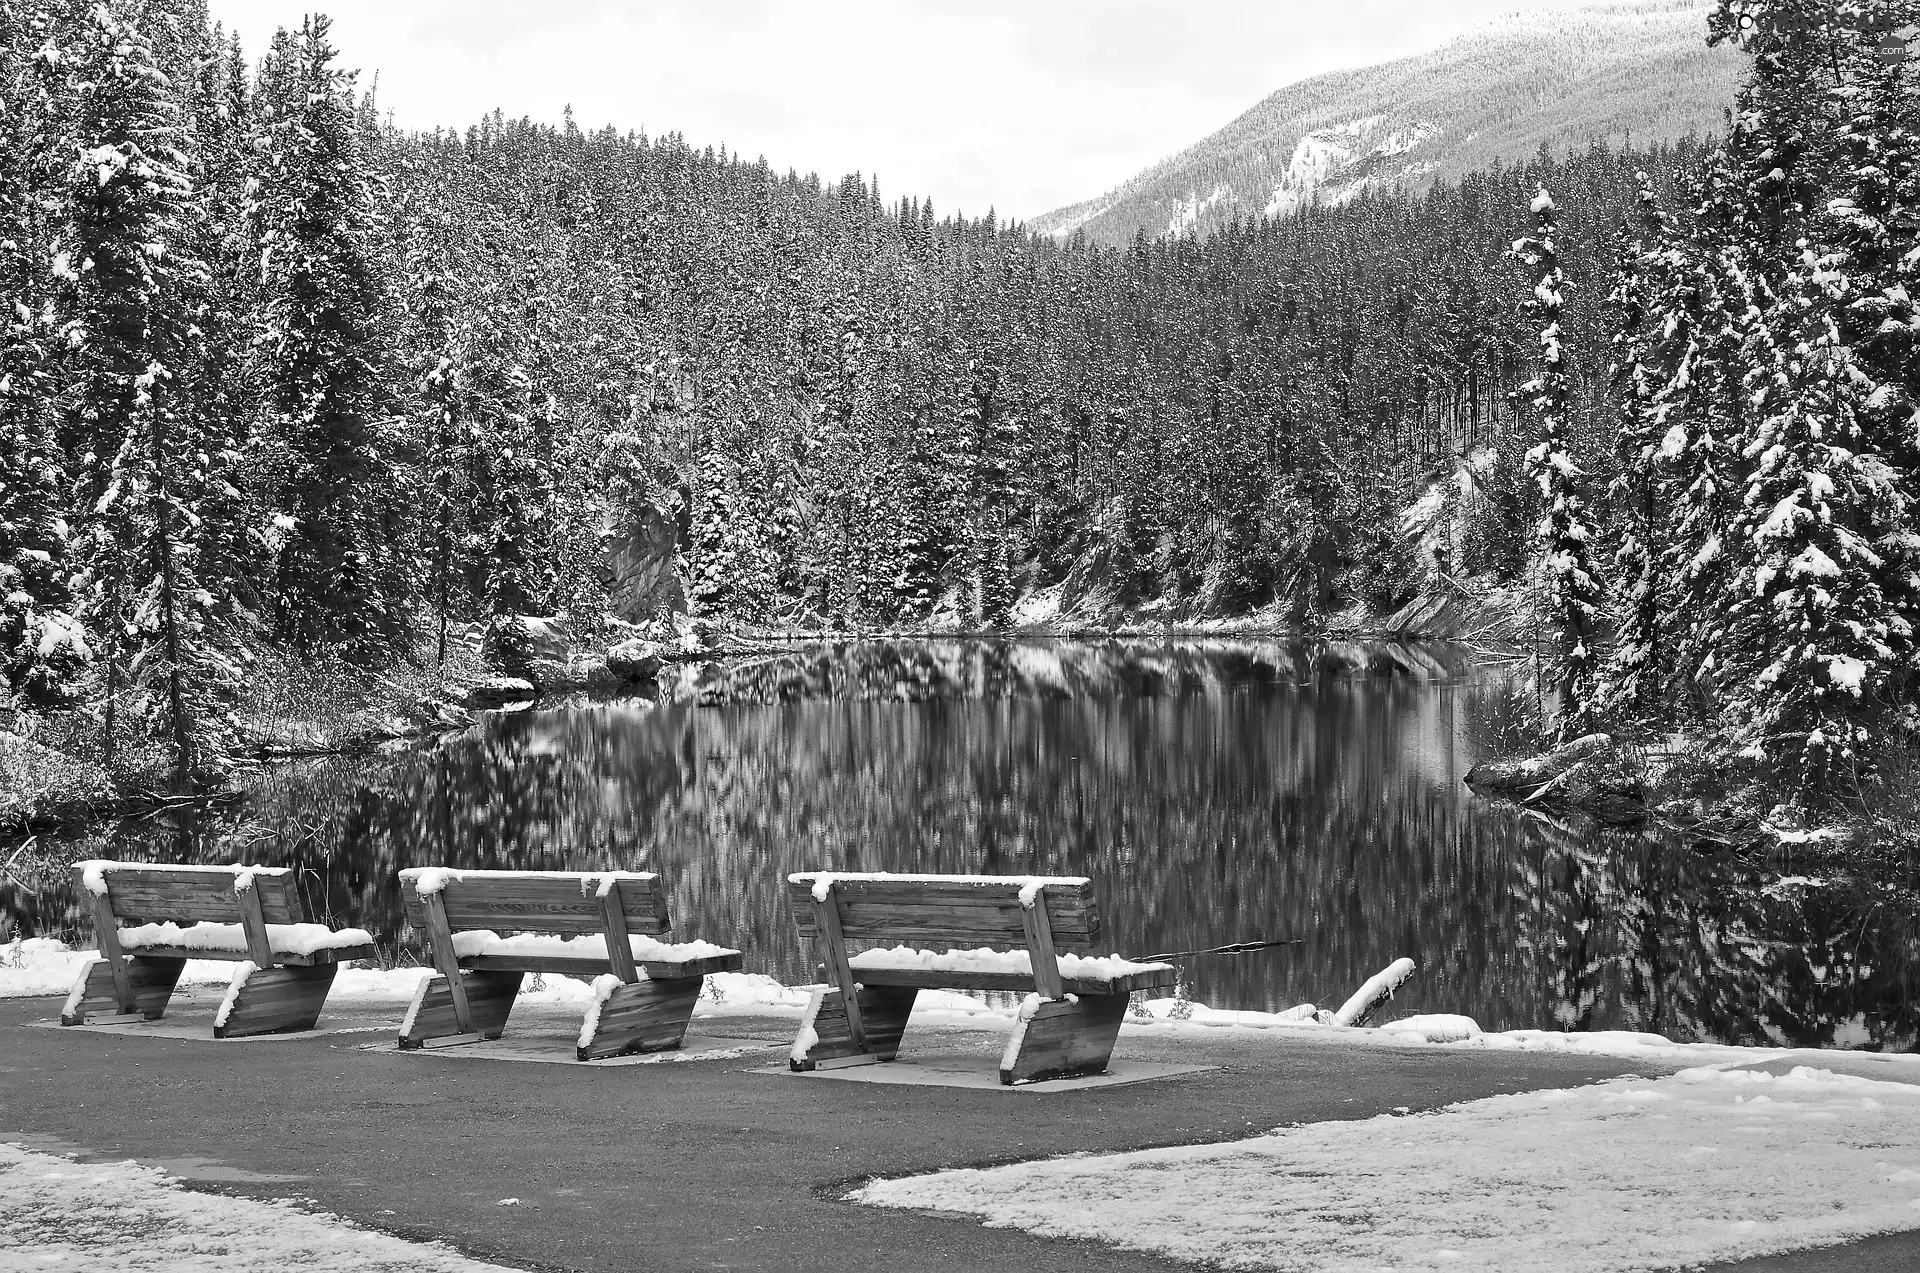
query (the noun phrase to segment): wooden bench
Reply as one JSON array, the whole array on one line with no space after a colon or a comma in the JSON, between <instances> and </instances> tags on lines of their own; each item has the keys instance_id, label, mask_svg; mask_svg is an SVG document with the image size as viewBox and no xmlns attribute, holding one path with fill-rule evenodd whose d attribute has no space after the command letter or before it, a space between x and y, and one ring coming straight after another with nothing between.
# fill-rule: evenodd
<instances>
[{"instance_id":1,"label":"wooden bench","mask_svg":"<svg viewBox=\"0 0 1920 1273\"><path fill-rule=\"evenodd\" d=\"M308 922L293 869L250 866L173 866L90 860L73 867L79 895L91 900L100 956L85 966L62 1012L62 1025L80 1025L101 1014L160 1019L188 959L229 960L239 965L214 1021L213 1037L228 1038L313 1028L341 961L375 956L372 936L361 929L334 930ZM136 927L121 929L121 920L136 922Z\"/></svg>"},{"instance_id":2,"label":"wooden bench","mask_svg":"<svg viewBox=\"0 0 1920 1273\"><path fill-rule=\"evenodd\" d=\"M500 1037L525 973L552 973L592 979L597 993L579 1035L576 1056L581 1061L678 1048L707 973L740 970L741 952L699 942L668 945L656 939L672 927L661 877L651 873L522 872L415 868L399 872L409 922L428 939L437 972L423 980L399 1034L401 1048L459 1044Z\"/></svg>"},{"instance_id":3,"label":"wooden bench","mask_svg":"<svg viewBox=\"0 0 1920 1273\"><path fill-rule=\"evenodd\" d=\"M824 985L813 996L789 1059L793 1070L893 1060L919 989L1029 991L1002 1059L999 1079L1007 1085L1105 1072L1132 990L1174 985L1177 971L1170 965L1084 958L1072 952L1091 951L1101 936L1098 909L1087 878L804 873L789 876L790 896L798 932L816 943ZM952 947L946 954L915 948L929 943Z\"/></svg>"}]
</instances>

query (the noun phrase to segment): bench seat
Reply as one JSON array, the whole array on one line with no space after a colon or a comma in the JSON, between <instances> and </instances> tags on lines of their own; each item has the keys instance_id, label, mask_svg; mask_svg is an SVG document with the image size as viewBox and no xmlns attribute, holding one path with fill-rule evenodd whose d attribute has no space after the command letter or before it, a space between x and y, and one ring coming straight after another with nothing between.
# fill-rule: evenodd
<instances>
[{"instance_id":1,"label":"bench seat","mask_svg":"<svg viewBox=\"0 0 1920 1273\"><path fill-rule=\"evenodd\" d=\"M940 953L897 947L890 950L872 950L850 957L849 964L857 981L866 985L960 990L1037 992L1028 951L995 951L988 948ZM1179 974L1171 964L1130 962L1117 957L1091 958L1067 954L1057 956L1062 992L1075 995L1130 994L1137 990L1175 986ZM824 982L830 979L824 964L819 969L819 979Z\"/></svg>"},{"instance_id":2,"label":"bench seat","mask_svg":"<svg viewBox=\"0 0 1920 1273\"><path fill-rule=\"evenodd\" d=\"M119 929L118 939L124 953L151 958L218 960L236 961L252 959L243 925L202 922L184 927L170 922ZM375 957L378 952L371 934L361 929L332 930L320 924L265 924L267 937L276 965L307 966Z\"/></svg>"},{"instance_id":3,"label":"bench seat","mask_svg":"<svg viewBox=\"0 0 1920 1273\"><path fill-rule=\"evenodd\" d=\"M532 933L502 936L491 930L471 930L452 933L452 947L462 969L489 971L521 971L592 977L613 971L604 934L592 933L569 937ZM665 943L640 934L629 934L628 943L635 967L653 979L668 979L703 976L715 972L738 971L742 965L741 952L703 941Z\"/></svg>"}]
</instances>

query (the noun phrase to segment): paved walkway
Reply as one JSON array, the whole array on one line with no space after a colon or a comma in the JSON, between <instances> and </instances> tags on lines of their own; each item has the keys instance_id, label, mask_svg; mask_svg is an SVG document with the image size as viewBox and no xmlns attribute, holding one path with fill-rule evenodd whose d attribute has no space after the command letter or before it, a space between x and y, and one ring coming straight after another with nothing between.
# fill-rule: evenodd
<instances>
[{"instance_id":1,"label":"paved walkway","mask_svg":"<svg viewBox=\"0 0 1920 1273\"><path fill-rule=\"evenodd\" d=\"M1109 1151L1236 1138L1295 1121L1358 1118L1537 1088L1580 1085L1651 1067L1588 1057L1387 1047L1221 1033L1195 1058L1190 1036L1127 1035L1117 1059L1208 1062L1219 1069L1155 1082L1052 1094L820 1081L750 1072L784 1054L600 1069L364 1050L385 1040L395 1008L368 1004L330 1014L323 1026L369 1031L226 1044L25 1027L58 1011L57 1000L0 1000L0 1139L163 1165L202 1188L259 1197L304 1196L330 1212L407 1237L448 1239L467 1254L532 1269L603 1270L661 1269L870 1270L1147 1270L1179 1267L1156 1258L991 1228L966 1220L852 1206L836 1198L863 1178L1010 1161L1071 1151ZM1739 1266L1746 1273L1920 1268L1920 1240L1906 1236L1829 1253ZM792 1035L791 1017L729 1018L695 1027L784 1045ZM941 1033L937 1049L998 1054L1005 1022L986 1030Z\"/></svg>"}]
</instances>

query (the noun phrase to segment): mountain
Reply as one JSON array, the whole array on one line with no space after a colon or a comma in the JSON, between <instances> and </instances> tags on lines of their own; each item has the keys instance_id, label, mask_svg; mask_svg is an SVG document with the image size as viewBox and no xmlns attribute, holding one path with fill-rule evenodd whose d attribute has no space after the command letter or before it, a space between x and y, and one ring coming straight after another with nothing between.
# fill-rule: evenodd
<instances>
[{"instance_id":1,"label":"mountain","mask_svg":"<svg viewBox=\"0 0 1920 1273\"><path fill-rule=\"evenodd\" d=\"M1503 17L1432 52L1368 68L1325 74L1279 90L1226 127L1099 197L1037 217L1028 228L1061 237L1082 229L1094 241L1121 245L1143 230L1150 236L1210 231L1234 216L1282 215L1311 202L1343 204L1370 187L1422 187L1492 165L1530 158L1543 142L1560 151L1596 138L1639 143L1724 131L1724 114L1747 70L1747 55L1726 46L1706 47L1706 0L1643 0L1567 10L1523 12Z\"/></svg>"}]
</instances>

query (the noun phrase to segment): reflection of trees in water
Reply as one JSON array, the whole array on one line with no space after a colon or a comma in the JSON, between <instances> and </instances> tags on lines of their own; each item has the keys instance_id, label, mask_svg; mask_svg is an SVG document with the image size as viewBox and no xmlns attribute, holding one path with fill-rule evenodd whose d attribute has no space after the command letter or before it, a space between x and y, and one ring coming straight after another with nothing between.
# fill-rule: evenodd
<instances>
[{"instance_id":1,"label":"reflection of trees in water","mask_svg":"<svg viewBox=\"0 0 1920 1273\"><path fill-rule=\"evenodd\" d=\"M1492 1027L1637 1028L1732 1040L1913 1046L1911 905L1881 904L1884 891L1778 887L1633 834L1570 827L1477 804L1458 782L1473 757L1456 741L1461 721L1498 683L1432 677L1443 670L1410 655L1295 651L1282 648L952 645L802 653L706 682L714 706L622 707L499 718L435 753L384 762L330 761L281 771L243 814L207 825L127 830L102 841L102 852L301 864L311 906L395 942L404 936L393 871L414 864L528 868L656 867L667 872L683 932L742 945L750 965L792 980L811 977L785 908L784 874L810 868L1079 873L1097 879L1112 948L1136 955L1258 937L1302 937L1300 947L1191 964L1194 997L1219 1005L1272 1008L1340 998L1397 955L1413 955L1424 971L1400 1002L1409 1010L1466 1012ZM32 895L0 893L0 906L33 927L76 931L86 923L63 880ZM1375 663L1372 675L1333 675L1328 658Z\"/></svg>"}]
</instances>

